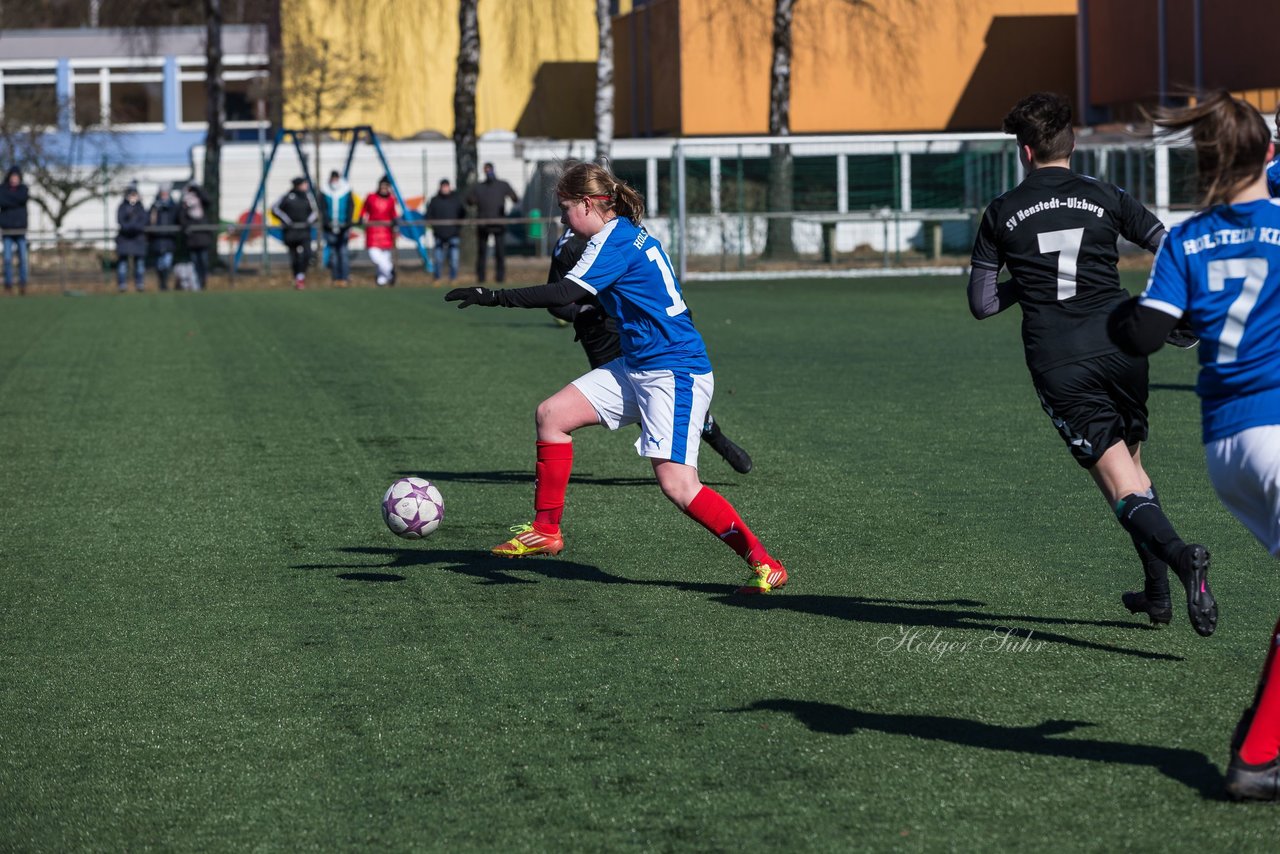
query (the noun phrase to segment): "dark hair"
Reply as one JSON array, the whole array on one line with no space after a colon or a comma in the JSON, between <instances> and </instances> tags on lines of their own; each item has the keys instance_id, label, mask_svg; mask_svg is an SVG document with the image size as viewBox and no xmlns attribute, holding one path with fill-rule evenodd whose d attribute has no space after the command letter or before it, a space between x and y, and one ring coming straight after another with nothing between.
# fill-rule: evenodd
<instances>
[{"instance_id":1,"label":"dark hair","mask_svg":"<svg viewBox=\"0 0 1280 854\"><path fill-rule=\"evenodd\" d=\"M332 170L329 176L330 179L335 178L341 178L341 173L337 170Z\"/></svg>"},{"instance_id":2,"label":"dark hair","mask_svg":"<svg viewBox=\"0 0 1280 854\"><path fill-rule=\"evenodd\" d=\"M1019 145L1029 146L1036 161L1041 163L1059 160L1069 157L1074 147L1075 136L1072 127L1072 110L1067 97L1054 93L1039 92L1029 95L1018 102L1005 117L1002 124L1002 131L1016 136Z\"/></svg>"},{"instance_id":3,"label":"dark hair","mask_svg":"<svg viewBox=\"0 0 1280 854\"><path fill-rule=\"evenodd\" d=\"M1156 125L1172 130L1190 130L1197 156L1197 170L1202 205L1207 206L1228 202L1239 190L1256 179L1264 168L1271 137L1265 121L1255 108L1224 90L1215 90L1184 109L1158 109L1153 120Z\"/></svg>"},{"instance_id":4,"label":"dark hair","mask_svg":"<svg viewBox=\"0 0 1280 854\"><path fill-rule=\"evenodd\" d=\"M439 186L442 187L447 185L451 186L451 183L449 179L443 179L439 182Z\"/></svg>"},{"instance_id":5,"label":"dark hair","mask_svg":"<svg viewBox=\"0 0 1280 854\"><path fill-rule=\"evenodd\" d=\"M612 174L607 168L591 162L580 162L568 166L557 182L556 193L561 199L591 199L599 210L612 210L631 221L634 225L639 225L643 216L645 205L643 197L635 190Z\"/></svg>"}]
</instances>

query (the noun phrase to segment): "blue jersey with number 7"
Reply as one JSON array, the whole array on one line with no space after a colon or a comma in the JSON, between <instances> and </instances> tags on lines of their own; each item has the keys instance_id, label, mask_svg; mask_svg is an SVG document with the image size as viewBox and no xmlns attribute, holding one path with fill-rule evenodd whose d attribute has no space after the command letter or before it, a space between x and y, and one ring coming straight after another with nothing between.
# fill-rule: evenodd
<instances>
[{"instance_id":1,"label":"blue jersey with number 7","mask_svg":"<svg viewBox=\"0 0 1280 854\"><path fill-rule=\"evenodd\" d=\"M1280 199L1265 199L1234 205L1220 205L1201 213L1170 230L1158 253L1141 304L1177 317L1187 314L1193 332L1202 340L1199 350L1201 371L1196 390L1202 399L1203 437L1207 443L1252 427L1280 424Z\"/></svg>"},{"instance_id":2,"label":"blue jersey with number 7","mask_svg":"<svg viewBox=\"0 0 1280 854\"><path fill-rule=\"evenodd\" d=\"M624 362L629 371L670 370L699 374L710 373L711 367L702 338L694 326L668 258L657 240L643 228L621 217L608 221L602 230L591 238L579 261L566 276L597 296L603 308L618 324Z\"/></svg>"}]
</instances>

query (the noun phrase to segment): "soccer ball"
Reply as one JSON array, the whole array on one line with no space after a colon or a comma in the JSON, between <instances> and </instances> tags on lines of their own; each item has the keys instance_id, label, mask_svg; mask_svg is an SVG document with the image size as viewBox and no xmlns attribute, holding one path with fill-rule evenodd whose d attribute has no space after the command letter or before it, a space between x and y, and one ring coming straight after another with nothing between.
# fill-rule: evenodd
<instances>
[{"instance_id":1,"label":"soccer ball","mask_svg":"<svg viewBox=\"0 0 1280 854\"><path fill-rule=\"evenodd\" d=\"M382 512L385 523L395 535L408 539L418 539L426 537L435 531L443 520L444 510L443 498L438 488L427 480L415 477L408 477L397 480L387 490L382 501Z\"/></svg>"}]
</instances>

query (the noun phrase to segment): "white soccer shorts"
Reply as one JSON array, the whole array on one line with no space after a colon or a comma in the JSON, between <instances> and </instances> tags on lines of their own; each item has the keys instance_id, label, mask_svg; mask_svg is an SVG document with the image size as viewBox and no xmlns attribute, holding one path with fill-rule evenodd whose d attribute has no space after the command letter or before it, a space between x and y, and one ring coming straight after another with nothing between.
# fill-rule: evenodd
<instances>
[{"instance_id":1,"label":"white soccer shorts","mask_svg":"<svg viewBox=\"0 0 1280 854\"><path fill-rule=\"evenodd\" d=\"M712 373L694 374L664 370L628 372L619 358L587 373L572 382L594 407L602 424L611 430L639 422L642 429L636 444L638 454L645 457L667 460L696 467L702 427L713 395L714 381Z\"/></svg>"},{"instance_id":2,"label":"white soccer shorts","mask_svg":"<svg viewBox=\"0 0 1280 854\"><path fill-rule=\"evenodd\" d=\"M1273 556L1280 557L1280 424L1250 428L1228 437L1206 444L1207 467L1210 479L1222 502L1268 550Z\"/></svg>"}]
</instances>

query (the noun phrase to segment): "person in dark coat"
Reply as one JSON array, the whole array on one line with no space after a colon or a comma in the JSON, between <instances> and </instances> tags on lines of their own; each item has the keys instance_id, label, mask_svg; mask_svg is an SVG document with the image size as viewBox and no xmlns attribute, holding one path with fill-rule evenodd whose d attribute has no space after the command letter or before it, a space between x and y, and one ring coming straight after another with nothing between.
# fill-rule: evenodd
<instances>
[{"instance_id":1,"label":"person in dark coat","mask_svg":"<svg viewBox=\"0 0 1280 854\"><path fill-rule=\"evenodd\" d=\"M8 170L4 182L0 187L0 232L3 236L3 269L5 295L11 294L13 286L13 267L15 253L17 258L19 294L25 294L28 277L28 254L26 236L28 221L27 207L29 196L28 187L23 183L21 171L16 165Z\"/></svg>"},{"instance_id":2,"label":"person in dark coat","mask_svg":"<svg viewBox=\"0 0 1280 854\"><path fill-rule=\"evenodd\" d=\"M485 283L487 246L490 237L494 237L495 271L496 283L505 281L505 223L498 221L505 218L505 203L508 198L515 204L520 200L511 185L496 177L493 163L484 163L484 181L470 187L466 201L477 208L476 217L482 222L477 225L478 245L476 273L478 282ZM492 221L485 225L484 220Z\"/></svg>"},{"instance_id":3,"label":"person in dark coat","mask_svg":"<svg viewBox=\"0 0 1280 854\"><path fill-rule=\"evenodd\" d=\"M167 187L161 186L149 211L148 236L148 251L153 257L161 291L168 290L168 277L174 263L174 253L177 241L178 206L173 200Z\"/></svg>"},{"instance_id":4,"label":"person in dark coat","mask_svg":"<svg viewBox=\"0 0 1280 854\"><path fill-rule=\"evenodd\" d=\"M181 228L185 246L196 273L197 289L204 289L207 282L210 250L216 238L215 229L210 227L211 223L208 211L209 199L199 184L192 182L186 188L179 204L178 221Z\"/></svg>"},{"instance_id":5,"label":"person in dark coat","mask_svg":"<svg viewBox=\"0 0 1280 854\"><path fill-rule=\"evenodd\" d=\"M312 202L308 181L301 176L292 180L292 189L277 201L272 210L283 225L283 240L289 251L296 290L305 288L306 271L311 259L312 226L319 216Z\"/></svg>"},{"instance_id":6,"label":"person in dark coat","mask_svg":"<svg viewBox=\"0 0 1280 854\"><path fill-rule=\"evenodd\" d=\"M325 242L329 252L329 266L335 287L347 287L350 276L350 259L349 240L351 227L354 220L354 197L349 185L336 170L331 172L328 184L322 191L321 215Z\"/></svg>"},{"instance_id":7,"label":"person in dark coat","mask_svg":"<svg viewBox=\"0 0 1280 854\"><path fill-rule=\"evenodd\" d=\"M435 264L434 279L439 282L447 255L449 267L449 281L456 281L461 238L461 225L457 222L466 216L465 206L459 196L452 192L449 180L442 180L439 185L439 191L429 202L425 210L424 217L433 230Z\"/></svg>"},{"instance_id":8,"label":"person in dark coat","mask_svg":"<svg viewBox=\"0 0 1280 854\"><path fill-rule=\"evenodd\" d=\"M139 192L135 186L130 186L126 191L125 196L117 211L118 230L116 239L117 259L117 283L119 292L126 292L129 268L132 266L135 289L140 292L144 290L145 257L147 248L146 229L148 222L148 213L141 203Z\"/></svg>"}]
</instances>

